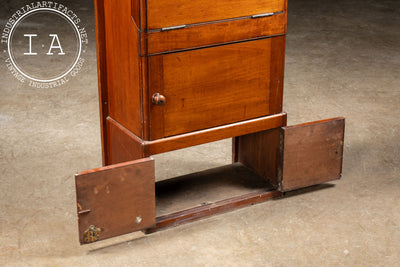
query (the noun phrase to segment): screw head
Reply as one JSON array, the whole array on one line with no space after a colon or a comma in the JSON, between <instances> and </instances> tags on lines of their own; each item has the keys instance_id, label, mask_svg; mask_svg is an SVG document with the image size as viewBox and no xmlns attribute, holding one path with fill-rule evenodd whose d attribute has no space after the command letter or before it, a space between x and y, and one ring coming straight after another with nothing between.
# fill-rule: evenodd
<instances>
[{"instance_id":1,"label":"screw head","mask_svg":"<svg viewBox=\"0 0 400 267\"><path fill-rule=\"evenodd\" d=\"M140 224L142 221L142 217L141 216L137 216L135 220L137 224Z\"/></svg>"}]
</instances>

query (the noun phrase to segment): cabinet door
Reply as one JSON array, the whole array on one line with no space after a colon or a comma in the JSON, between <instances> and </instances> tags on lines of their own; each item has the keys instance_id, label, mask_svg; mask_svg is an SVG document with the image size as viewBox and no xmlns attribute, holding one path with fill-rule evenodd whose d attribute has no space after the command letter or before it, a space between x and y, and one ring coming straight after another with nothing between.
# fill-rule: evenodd
<instances>
[{"instance_id":1,"label":"cabinet door","mask_svg":"<svg viewBox=\"0 0 400 267\"><path fill-rule=\"evenodd\" d=\"M144 229L155 225L155 189L154 166L154 160L149 158L108 166L83 172L76 175L76 186L79 228L79 239L81 244L88 243Z\"/></svg>"},{"instance_id":2,"label":"cabinet door","mask_svg":"<svg viewBox=\"0 0 400 267\"><path fill-rule=\"evenodd\" d=\"M150 104L150 136L151 140L209 128L269 115L281 112L284 60L284 54L285 36L275 37L182 52L149 57L149 87L150 97L160 94L164 97L161 105Z\"/></svg>"},{"instance_id":3,"label":"cabinet door","mask_svg":"<svg viewBox=\"0 0 400 267\"><path fill-rule=\"evenodd\" d=\"M282 128L283 145L282 158L282 175L279 190L286 191L322 183L341 178L343 152L344 130L345 121L343 117L310 123L285 127Z\"/></svg>"}]
</instances>

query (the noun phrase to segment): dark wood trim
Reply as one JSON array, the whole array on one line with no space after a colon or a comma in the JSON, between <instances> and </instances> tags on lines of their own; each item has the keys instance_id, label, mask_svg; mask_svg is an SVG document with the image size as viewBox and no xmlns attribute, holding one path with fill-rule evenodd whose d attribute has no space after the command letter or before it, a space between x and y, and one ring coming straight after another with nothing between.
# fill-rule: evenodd
<instances>
[{"instance_id":1,"label":"dark wood trim","mask_svg":"<svg viewBox=\"0 0 400 267\"><path fill-rule=\"evenodd\" d=\"M156 232L162 230L180 225L186 223L191 222L205 218L213 215L230 211L251 205L264 202L272 199L282 197L284 193L277 191L267 191L263 190L254 192L244 195L223 200L193 208L162 216L156 218L156 225L153 227L144 230L144 233L148 234Z\"/></svg>"}]
</instances>

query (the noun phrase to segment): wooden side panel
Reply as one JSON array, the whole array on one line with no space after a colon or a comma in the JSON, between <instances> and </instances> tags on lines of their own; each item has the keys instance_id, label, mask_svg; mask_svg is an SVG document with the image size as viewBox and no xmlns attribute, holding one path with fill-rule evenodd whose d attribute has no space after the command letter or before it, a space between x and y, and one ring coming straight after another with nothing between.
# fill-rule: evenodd
<instances>
[{"instance_id":1,"label":"wooden side panel","mask_svg":"<svg viewBox=\"0 0 400 267\"><path fill-rule=\"evenodd\" d=\"M98 83L99 100L100 116L101 138L102 142L102 157L103 165L108 165L109 163L107 149L108 145L107 140L108 142L106 119L109 113L108 108L108 95L107 80L106 47L105 31L104 14L104 0L94 0L95 8L96 30L96 37L97 59Z\"/></svg>"},{"instance_id":2,"label":"wooden side panel","mask_svg":"<svg viewBox=\"0 0 400 267\"><path fill-rule=\"evenodd\" d=\"M77 174L75 178L76 183L77 201L79 225L79 239L81 244L92 242L144 229L155 225L155 192L154 161L148 158L135 161L105 167L98 169L91 170Z\"/></svg>"},{"instance_id":3,"label":"wooden side panel","mask_svg":"<svg viewBox=\"0 0 400 267\"><path fill-rule=\"evenodd\" d=\"M170 136L246 120L271 114L270 107L276 99L270 99L270 74L271 60L271 47L272 39L282 37L274 37L259 40L220 46L178 53L156 56L163 57L162 79L163 78L162 88L152 88L156 91L163 90L163 94L166 98L166 102L163 107L164 123L164 137ZM158 84L153 80L160 79L157 70L149 69L149 84ZM160 136L160 134L151 132L151 136ZM155 119L152 113L151 119Z\"/></svg>"},{"instance_id":4,"label":"wooden side panel","mask_svg":"<svg viewBox=\"0 0 400 267\"><path fill-rule=\"evenodd\" d=\"M167 0L147 0L148 16L148 29L158 29L164 27L213 21L248 16L257 14L283 11L285 7L285 0L217 0L213 1L203 0L190 1L184 0L177 0L173 1Z\"/></svg>"},{"instance_id":5,"label":"wooden side panel","mask_svg":"<svg viewBox=\"0 0 400 267\"><path fill-rule=\"evenodd\" d=\"M110 0L104 0L104 11L107 63L108 101L109 115L116 121L128 129L136 135L142 137L143 130L142 127L142 112L141 97L142 95L140 81L140 70L139 53L140 47L139 34L131 15L131 0L116 1Z\"/></svg>"},{"instance_id":6,"label":"wooden side panel","mask_svg":"<svg viewBox=\"0 0 400 267\"><path fill-rule=\"evenodd\" d=\"M144 157L144 150L143 141L130 132L115 121L110 118L107 118L107 133L109 139L107 143L108 143L108 147L107 152L108 152L109 164L114 164L134 160L139 159Z\"/></svg>"},{"instance_id":7,"label":"wooden side panel","mask_svg":"<svg viewBox=\"0 0 400 267\"><path fill-rule=\"evenodd\" d=\"M276 37L271 39L271 58L270 81L270 99L273 100L270 104L270 113L274 114L282 112L283 98L284 73L285 59L285 50L286 36Z\"/></svg>"},{"instance_id":8,"label":"wooden side panel","mask_svg":"<svg viewBox=\"0 0 400 267\"><path fill-rule=\"evenodd\" d=\"M344 130L345 121L344 118L335 118L327 120L283 128L284 139L282 183L280 188L282 192L326 182L341 178L343 152Z\"/></svg>"},{"instance_id":9,"label":"wooden side panel","mask_svg":"<svg viewBox=\"0 0 400 267\"><path fill-rule=\"evenodd\" d=\"M150 54L200 47L236 41L241 40L252 39L265 36L276 35L285 33L286 17L286 13L282 13L276 15L254 19L250 18L230 21L226 21L218 23L199 25L178 30L153 32L148 34L148 53Z\"/></svg>"},{"instance_id":10,"label":"wooden side panel","mask_svg":"<svg viewBox=\"0 0 400 267\"><path fill-rule=\"evenodd\" d=\"M237 161L240 162L268 181L277 189L279 184L278 177L280 176L279 172L281 171L281 159L282 161L280 145L281 128L272 129L251 134L237 137L236 142L236 149Z\"/></svg>"}]
</instances>

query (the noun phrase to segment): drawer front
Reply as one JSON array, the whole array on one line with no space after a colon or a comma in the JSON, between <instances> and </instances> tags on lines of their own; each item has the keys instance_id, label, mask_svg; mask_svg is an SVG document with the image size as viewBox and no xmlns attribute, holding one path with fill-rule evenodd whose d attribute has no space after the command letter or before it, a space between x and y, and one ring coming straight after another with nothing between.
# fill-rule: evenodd
<instances>
[{"instance_id":1,"label":"drawer front","mask_svg":"<svg viewBox=\"0 0 400 267\"><path fill-rule=\"evenodd\" d=\"M239 43L183 52L149 57L149 97L158 93L165 98L165 103L162 105L150 104L150 136L151 140L218 126L277 113L281 111L281 102L283 78L284 47L285 37L281 36Z\"/></svg>"},{"instance_id":2,"label":"drawer front","mask_svg":"<svg viewBox=\"0 0 400 267\"><path fill-rule=\"evenodd\" d=\"M147 0L147 17L148 29L157 29L179 25L183 25L227 19L249 16L262 13L277 12L283 11L285 8L285 0L217 0L213 1L205 0L197 0L193 1L181 0Z\"/></svg>"},{"instance_id":3,"label":"drawer front","mask_svg":"<svg viewBox=\"0 0 400 267\"><path fill-rule=\"evenodd\" d=\"M218 44L232 42L240 40L245 40L274 35L285 34L286 32L286 11L269 16L256 18L250 18L235 20L192 26L177 30L149 32L147 44L148 54L164 53L170 51L189 49L199 47L209 46L214 44Z\"/></svg>"}]
</instances>

